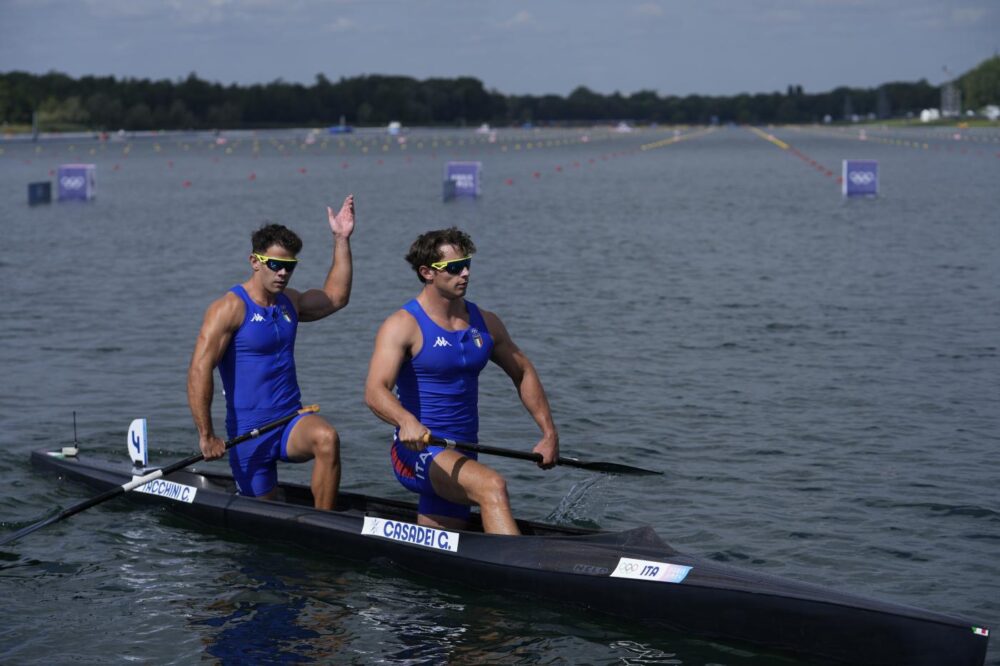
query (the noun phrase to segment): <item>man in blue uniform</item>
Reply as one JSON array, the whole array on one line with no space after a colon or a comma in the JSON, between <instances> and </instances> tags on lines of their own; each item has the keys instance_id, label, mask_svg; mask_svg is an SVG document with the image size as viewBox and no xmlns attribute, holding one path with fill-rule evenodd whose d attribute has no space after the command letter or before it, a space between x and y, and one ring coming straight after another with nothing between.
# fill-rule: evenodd
<instances>
[{"instance_id":1,"label":"man in blue uniform","mask_svg":"<svg viewBox=\"0 0 1000 666\"><path fill-rule=\"evenodd\" d=\"M542 455L541 467L550 469L558 456L559 443L549 404L534 366L512 340L499 317L465 299L475 247L469 235L455 228L424 233L413 243L406 258L423 284L420 294L386 319L378 331L366 383L366 403L379 418L397 427L390 453L396 476L405 487L420 494L418 523L429 526L456 529L464 527L472 504L479 505L485 532L518 535L503 476L475 459L476 455L424 444L426 434L460 441L478 443L478 375L489 360L500 366L512 380L523 403L543 434L533 450Z\"/></svg>"},{"instance_id":2,"label":"man in blue uniform","mask_svg":"<svg viewBox=\"0 0 1000 666\"><path fill-rule=\"evenodd\" d=\"M280 224L265 225L252 234L252 251L249 256L251 275L247 281L234 287L209 306L197 340L188 373L188 400L199 435L199 445L207 461L220 458L226 449L223 440L215 434L211 414L214 368L218 367L227 403L226 427L230 439L302 408L293 355L297 323L319 320L346 306L351 292L352 262L350 239L355 227L353 194L348 196L337 214L328 206L328 218L333 237L333 262L322 288L299 292L287 287L303 243L295 233ZM230 449L230 463L240 494L273 499L277 487L277 460L296 462L314 460L311 487L316 508L331 509L335 506L340 477L339 434L326 420L316 414L305 414L284 425Z\"/></svg>"}]
</instances>

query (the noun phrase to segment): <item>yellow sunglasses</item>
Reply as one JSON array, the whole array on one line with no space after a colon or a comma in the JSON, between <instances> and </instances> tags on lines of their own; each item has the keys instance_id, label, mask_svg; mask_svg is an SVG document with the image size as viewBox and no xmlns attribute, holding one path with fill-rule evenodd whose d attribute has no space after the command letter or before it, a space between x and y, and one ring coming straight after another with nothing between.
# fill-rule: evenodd
<instances>
[{"instance_id":1,"label":"yellow sunglasses","mask_svg":"<svg viewBox=\"0 0 1000 666\"><path fill-rule=\"evenodd\" d=\"M268 267L272 271L277 272L283 269L290 273L295 269L298 259L279 258L267 256L255 253L252 253L256 259Z\"/></svg>"},{"instance_id":2,"label":"yellow sunglasses","mask_svg":"<svg viewBox=\"0 0 1000 666\"><path fill-rule=\"evenodd\" d=\"M471 255L465 257L451 260L435 262L430 264L431 268L439 271L443 270L452 275L457 275L461 273L463 269L471 267Z\"/></svg>"}]
</instances>

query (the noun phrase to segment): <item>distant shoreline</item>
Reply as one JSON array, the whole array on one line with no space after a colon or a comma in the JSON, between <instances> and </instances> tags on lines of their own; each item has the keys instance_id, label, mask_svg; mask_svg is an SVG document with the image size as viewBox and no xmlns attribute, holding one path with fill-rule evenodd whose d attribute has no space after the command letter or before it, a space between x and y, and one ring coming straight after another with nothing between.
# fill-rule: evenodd
<instances>
[{"instance_id":1,"label":"distant shoreline","mask_svg":"<svg viewBox=\"0 0 1000 666\"><path fill-rule=\"evenodd\" d=\"M184 135L201 136L219 133L248 133L274 131L326 131L327 127L315 128L290 125L279 127L270 126L253 128L239 127L214 130L193 130L159 129L131 130L120 136L116 133L79 126L67 126L39 132L38 140L57 139L70 139L104 141L114 141ZM828 123L752 123L761 126L810 127L823 126L830 127L883 128L935 128L939 127L959 129L980 128L1000 128L1000 120L994 121L984 118L947 118L924 123L916 119L893 119L861 122L835 121ZM32 136L32 126L23 124L12 124L0 126L0 141L15 140L19 141L30 140ZM548 124L544 126L529 128L533 130L589 130L614 127L614 123L603 122L590 125L568 125ZM431 131L435 130L450 131L466 130L471 133L475 132L475 127L449 126L422 126L407 128L413 130ZM635 128L650 129L662 129L691 124L662 124L636 124ZM381 125L371 126L359 126L355 128L367 134L384 132L385 128ZM523 127L510 126L491 128L495 131L526 131ZM346 139L349 135L340 135L340 140Z\"/></svg>"}]
</instances>

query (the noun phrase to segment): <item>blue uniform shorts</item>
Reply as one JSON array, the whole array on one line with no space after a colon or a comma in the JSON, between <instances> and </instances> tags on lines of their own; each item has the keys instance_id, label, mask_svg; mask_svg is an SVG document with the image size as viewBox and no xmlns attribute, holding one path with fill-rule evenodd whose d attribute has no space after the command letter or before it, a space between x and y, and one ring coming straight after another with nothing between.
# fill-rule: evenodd
<instances>
[{"instance_id":1,"label":"blue uniform shorts","mask_svg":"<svg viewBox=\"0 0 1000 666\"><path fill-rule=\"evenodd\" d=\"M229 450L230 467L240 495L255 497L267 494L277 485L277 461L289 462L287 455L287 440L298 421L308 414L301 414L280 428L276 428L250 440L240 443Z\"/></svg>"},{"instance_id":2,"label":"blue uniform shorts","mask_svg":"<svg viewBox=\"0 0 1000 666\"><path fill-rule=\"evenodd\" d=\"M419 494L418 512L424 515L437 515L467 520L471 512L471 506L452 502L438 496L434 491L429 475L430 464L438 454L446 448L438 446L427 446L423 451L413 451L394 438L390 453L395 474L400 483L409 490ZM476 459L476 453L459 451L470 458Z\"/></svg>"}]
</instances>

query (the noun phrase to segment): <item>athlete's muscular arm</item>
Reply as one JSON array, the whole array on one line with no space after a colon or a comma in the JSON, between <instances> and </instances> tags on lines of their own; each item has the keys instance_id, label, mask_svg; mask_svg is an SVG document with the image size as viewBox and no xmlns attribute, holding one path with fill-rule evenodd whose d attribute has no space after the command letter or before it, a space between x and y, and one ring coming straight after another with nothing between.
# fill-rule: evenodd
<instances>
[{"instance_id":1,"label":"athlete's muscular arm","mask_svg":"<svg viewBox=\"0 0 1000 666\"><path fill-rule=\"evenodd\" d=\"M355 225L354 200L353 195L348 195L339 211L335 214L332 208L328 207L328 218L334 241L332 264L322 289L311 289L301 293L291 290L286 290L296 307L300 321L313 321L323 318L344 307L348 304L352 286L352 255L350 241Z\"/></svg>"},{"instance_id":2,"label":"athlete's muscular arm","mask_svg":"<svg viewBox=\"0 0 1000 666\"><path fill-rule=\"evenodd\" d=\"M428 430L414 415L404 408L393 392L400 368L406 359L418 352L421 341L419 326L410 313L400 310L387 318L378 331L366 381L365 390L365 402L375 415L384 421L399 428L399 439L406 446L414 450L420 450L426 447L422 440Z\"/></svg>"},{"instance_id":3,"label":"athlete's muscular arm","mask_svg":"<svg viewBox=\"0 0 1000 666\"><path fill-rule=\"evenodd\" d=\"M197 339L189 368L187 385L188 401L199 436L199 446L206 460L213 460L221 457L225 451L225 445L222 439L215 435L211 414L211 407L214 389L213 373L244 317L245 311L241 298L230 292L212 303L207 310Z\"/></svg>"},{"instance_id":4,"label":"athlete's muscular arm","mask_svg":"<svg viewBox=\"0 0 1000 666\"><path fill-rule=\"evenodd\" d=\"M547 469L553 466L559 454L559 436L553 421L550 406L535 367L527 357L512 340L501 320L492 312L481 310L483 316L494 342L491 360L502 368L511 379L518 392L520 399L542 432L542 436L532 451L541 454L543 459L539 466Z\"/></svg>"}]
</instances>

